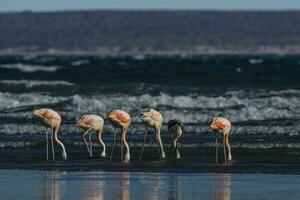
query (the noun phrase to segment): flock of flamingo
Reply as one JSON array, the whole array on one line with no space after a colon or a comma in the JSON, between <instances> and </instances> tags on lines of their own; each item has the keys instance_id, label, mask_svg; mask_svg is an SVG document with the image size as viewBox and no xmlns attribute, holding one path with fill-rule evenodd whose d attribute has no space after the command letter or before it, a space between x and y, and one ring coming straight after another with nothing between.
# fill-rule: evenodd
<instances>
[{"instance_id":1,"label":"flock of flamingo","mask_svg":"<svg viewBox=\"0 0 300 200\"><path fill-rule=\"evenodd\" d=\"M113 154L115 148L117 132L117 128L121 130L122 137L121 142L121 162L126 163L130 161L130 151L129 146L126 140L126 134L131 122L131 118L129 114L122 110L115 110L107 114L108 119L114 128L114 141L110 157L110 161L112 160ZM61 122L61 116L55 111L48 108L42 108L33 111L33 115L40 117L43 121L47 128L46 133L46 139L47 151L46 149L47 160L49 159L48 154L48 128L50 127L52 132L51 137L52 155L52 159L55 160L54 141L62 147L62 159L67 160L67 154L64 144L58 139L58 132ZM98 139L102 147L102 151L100 157L106 157L106 146L102 139L102 135L104 124L104 120L101 116L95 115L84 115L76 122L76 126L87 129L83 136L84 142L91 158L93 155L92 150L91 131L93 130L97 132ZM142 112L140 116L142 122L145 126L145 133L140 158L141 161L143 155L144 147L146 140L148 127L153 128L155 132L159 156L161 159L165 158L165 154L161 138L161 130L163 119L162 114L152 108L147 112ZM226 163L232 160L230 144L229 143L229 134L231 129L231 125L230 121L222 117L214 117L209 123L209 127L218 134L223 135L223 147L225 164ZM168 129L172 137L172 141L171 148L174 152L176 156L176 159L181 159L177 142L183 132L183 125L182 121L175 119L168 121ZM216 162L218 162L218 137L216 137ZM89 141L88 143L85 136L89 133ZM123 152L124 145L126 150L124 157ZM226 152L226 148L228 149L228 153Z\"/></svg>"}]
</instances>

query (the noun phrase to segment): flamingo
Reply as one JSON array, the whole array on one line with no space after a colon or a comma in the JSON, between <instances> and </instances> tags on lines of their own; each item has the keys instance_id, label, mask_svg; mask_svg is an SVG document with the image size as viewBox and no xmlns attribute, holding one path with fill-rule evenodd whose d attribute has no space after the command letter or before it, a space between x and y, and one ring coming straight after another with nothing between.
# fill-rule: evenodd
<instances>
[{"instance_id":1,"label":"flamingo","mask_svg":"<svg viewBox=\"0 0 300 200\"><path fill-rule=\"evenodd\" d=\"M51 140L52 150L52 154L53 160L55 160L54 145L54 139L61 147L63 152L62 153L63 160L66 160L67 158L67 154L65 148L65 147L61 141L59 140L57 136L59 127L60 127L61 122L61 118L59 114L55 111L51 109L47 108L42 108L33 111L33 115L40 117L43 121L46 126L46 146L47 144L46 157L48 161L48 127L50 127L52 131Z\"/></svg>"},{"instance_id":2,"label":"flamingo","mask_svg":"<svg viewBox=\"0 0 300 200\"><path fill-rule=\"evenodd\" d=\"M229 162L232 160L231 149L229 142L229 136L231 129L231 124L229 120L225 118L221 117L216 117L212 119L209 124L209 127L218 134L222 134L223 136L223 147L225 163ZM218 161L218 139L216 134L216 162L217 163ZM226 146L228 149L228 156L227 158L226 150Z\"/></svg>"},{"instance_id":3,"label":"flamingo","mask_svg":"<svg viewBox=\"0 0 300 200\"><path fill-rule=\"evenodd\" d=\"M142 158L142 157L144 149L144 145L146 141L147 134L147 130L148 126L153 127L156 135L156 140L159 154L160 158L165 158L165 153L164 151L160 133L161 133L161 130L163 119L162 115L157 111L151 108L148 112L145 112L141 113L140 117L142 122L145 126L145 132L144 139L140 156L140 161Z\"/></svg>"},{"instance_id":4,"label":"flamingo","mask_svg":"<svg viewBox=\"0 0 300 200\"><path fill-rule=\"evenodd\" d=\"M173 119L168 122L168 129L171 134L172 138L171 150L175 149L176 159L180 159L180 155L178 147L177 140L181 137L183 130L183 124L181 120Z\"/></svg>"},{"instance_id":5,"label":"flamingo","mask_svg":"<svg viewBox=\"0 0 300 200\"><path fill-rule=\"evenodd\" d=\"M121 129L122 136L121 145L121 162L129 162L130 160L130 155L129 146L126 140L126 134L131 122L131 118L129 114L126 112L122 110L115 110L111 112L107 116L109 120L114 127L114 141L111 154L110 157L110 161L111 161L113 154L116 142L116 133L117 135L116 129L119 128ZM123 145L125 145L126 149L125 159L123 161Z\"/></svg>"},{"instance_id":6,"label":"flamingo","mask_svg":"<svg viewBox=\"0 0 300 200\"><path fill-rule=\"evenodd\" d=\"M76 122L76 126L87 128L86 132L83 135L83 139L86 145L90 157L92 157L92 151L91 132L89 131L93 130L97 132L98 138L99 141L103 148L100 157L105 157L106 155L106 148L105 144L102 139L102 134L104 125L104 121L102 117L97 115L84 115ZM85 135L89 133L89 146L87 143L85 136Z\"/></svg>"}]
</instances>

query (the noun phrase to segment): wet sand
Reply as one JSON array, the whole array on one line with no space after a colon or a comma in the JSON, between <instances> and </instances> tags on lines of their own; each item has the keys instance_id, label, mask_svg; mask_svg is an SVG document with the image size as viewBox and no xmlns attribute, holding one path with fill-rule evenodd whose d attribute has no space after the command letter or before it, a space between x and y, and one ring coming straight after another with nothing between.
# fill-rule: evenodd
<instances>
[{"instance_id":1,"label":"wet sand","mask_svg":"<svg viewBox=\"0 0 300 200\"><path fill-rule=\"evenodd\" d=\"M133 172L87 172L53 171L17 170L0 170L0 198L8 200L11 199L70 199L74 200L79 199L158 199L195 199L199 198L203 199L222 200L249 199L300 199L299 184L300 186L300 175L281 175L259 174L218 174L196 173L155 173Z\"/></svg>"}]
</instances>

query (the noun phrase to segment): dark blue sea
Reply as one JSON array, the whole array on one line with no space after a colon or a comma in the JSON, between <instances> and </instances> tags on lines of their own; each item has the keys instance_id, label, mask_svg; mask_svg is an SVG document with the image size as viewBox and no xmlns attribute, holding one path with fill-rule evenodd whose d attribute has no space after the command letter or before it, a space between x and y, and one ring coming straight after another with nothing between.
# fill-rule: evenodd
<instances>
[{"instance_id":1,"label":"dark blue sea","mask_svg":"<svg viewBox=\"0 0 300 200\"><path fill-rule=\"evenodd\" d=\"M287 173L300 173L300 56L249 55L157 56L140 55L128 56L65 56L31 55L9 56L1 55L0 60L0 168L45 169L83 170L146 171L188 172ZM127 140L131 149L132 162L128 165L120 164L118 148L111 164L107 159L100 159L100 146L97 142L96 134L93 135L95 158L89 160L82 138L83 130L75 126L75 121L85 114L97 114L103 116L105 120L103 138L108 147L107 153L110 153L113 136L113 128L106 120L107 113L115 109L123 109L131 115L133 122L128 131ZM66 146L69 160L61 161L61 149L56 145L57 161L46 161L45 128L32 114L32 109L47 107L55 110L62 116L62 125L59 132L59 137ZM144 128L139 118L139 112L152 108L159 110L165 119L162 129L162 139L168 158L162 161L158 159L154 133L149 131L143 162L138 160L143 138ZM215 134L208 130L208 121L214 116L222 116L228 118L233 126L230 138L234 160L229 167L222 164L223 154L220 147L220 163L215 165ZM171 138L166 125L170 119L181 119L185 125L184 133L179 141L182 160L174 161L174 155L169 151Z\"/></svg>"}]
</instances>

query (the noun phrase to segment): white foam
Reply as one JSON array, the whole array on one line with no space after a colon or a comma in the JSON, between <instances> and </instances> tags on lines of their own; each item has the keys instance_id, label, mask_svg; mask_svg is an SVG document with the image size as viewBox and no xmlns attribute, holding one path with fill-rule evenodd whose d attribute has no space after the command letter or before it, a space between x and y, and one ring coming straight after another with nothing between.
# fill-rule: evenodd
<instances>
[{"instance_id":1,"label":"white foam","mask_svg":"<svg viewBox=\"0 0 300 200\"><path fill-rule=\"evenodd\" d=\"M85 59L83 60L79 60L73 61L72 60L71 65L75 66L79 66L87 64L91 63L90 62L90 61Z\"/></svg>"},{"instance_id":2,"label":"white foam","mask_svg":"<svg viewBox=\"0 0 300 200\"><path fill-rule=\"evenodd\" d=\"M32 65L19 63L15 63L13 64L4 64L0 65L0 68L5 69L11 69L18 70L22 72L28 73L39 72L55 72L59 69L62 69L62 67L58 66L48 66L36 65Z\"/></svg>"},{"instance_id":3,"label":"white foam","mask_svg":"<svg viewBox=\"0 0 300 200\"><path fill-rule=\"evenodd\" d=\"M3 84L15 86L23 86L27 88L31 88L39 86L73 86L74 84L70 82L66 81L56 80L58 81L49 81L31 80L2 80L1 79L0 84Z\"/></svg>"},{"instance_id":4,"label":"white foam","mask_svg":"<svg viewBox=\"0 0 300 200\"><path fill-rule=\"evenodd\" d=\"M54 104L63 101L67 99L66 97L56 97L34 93L13 94L11 93L1 93L0 91L0 109L16 108L18 107L31 105L48 104Z\"/></svg>"},{"instance_id":5,"label":"white foam","mask_svg":"<svg viewBox=\"0 0 300 200\"><path fill-rule=\"evenodd\" d=\"M20 106L44 104L55 104L60 102L64 102L64 106L60 112L67 111L71 116L74 113L92 113L106 116L109 111L116 109L122 109L130 113L135 123L140 121L138 115L141 110L149 108L158 108L165 118L165 122L171 119L176 118L181 120L186 123L194 123L205 122L213 116L224 116L228 118L233 122L252 120L262 120L282 118L300 118L300 96L272 96L258 97L243 93L227 93L217 97L188 95L186 96L173 96L162 93L160 95L154 96L147 94L139 96L117 95L95 95L89 96L81 95L77 95L66 97L56 97L48 95L44 95L35 93L16 94L6 93L0 93L0 108L15 108ZM64 84L71 84L62 82Z\"/></svg>"},{"instance_id":6,"label":"white foam","mask_svg":"<svg viewBox=\"0 0 300 200\"><path fill-rule=\"evenodd\" d=\"M300 97L272 97L258 98L231 96L224 96L214 97L200 96L196 97L192 96L171 96L166 94L162 94L157 96L153 96L147 94L139 96L128 96L124 95L120 96L100 96L102 95L88 97L76 95L70 98L72 103L67 105L67 109L79 112L108 112L116 108L128 111L132 114L138 113L141 109L150 107L159 108L166 120L173 118L177 118L186 122L194 123L206 121L213 116L223 116L228 117L232 122L252 120L260 120L282 118L300 117L299 107ZM237 109L236 106L240 106Z\"/></svg>"},{"instance_id":7,"label":"white foam","mask_svg":"<svg viewBox=\"0 0 300 200\"><path fill-rule=\"evenodd\" d=\"M259 64L263 63L263 59L259 59L251 58L250 60L249 58L249 63L252 64Z\"/></svg>"}]
</instances>

